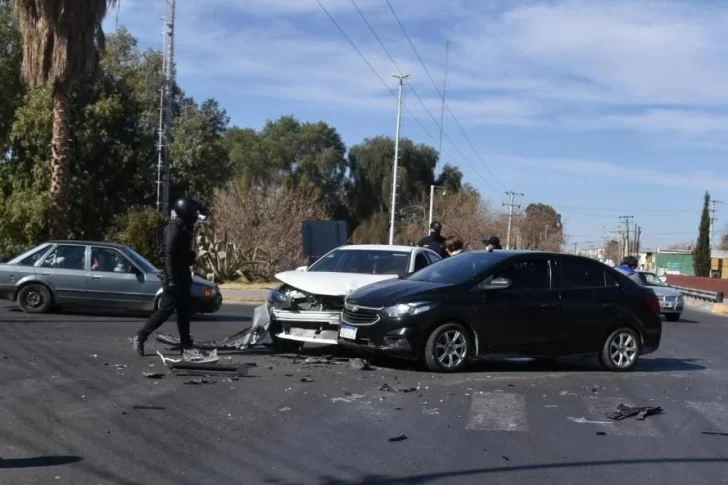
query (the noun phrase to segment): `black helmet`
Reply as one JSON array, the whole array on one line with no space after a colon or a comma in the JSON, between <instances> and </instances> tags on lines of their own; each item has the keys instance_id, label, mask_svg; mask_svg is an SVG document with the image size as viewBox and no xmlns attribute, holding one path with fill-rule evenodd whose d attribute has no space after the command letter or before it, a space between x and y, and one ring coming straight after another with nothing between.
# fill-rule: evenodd
<instances>
[{"instance_id":1,"label":"black helmet","mask_svg":"<svg viewBox=\"0 0 728 485\"><path fill-rule=\"evenodd\" d=\"M500 239L496 236L490 236L488 239L483 241L484 245L488 246L489 245L493 246L496 249L502 249L500 242Z\"/></svg>"},{"instance_id":2,"label":"black helmet","mask_svg":"<svg viewBox=\"0 0 728 485\"><path fill-rule=\"evenodd\" d=\"M430 225L430 230L438 234L440 233L442 229L442 225L437 221L433 221Z\"/></svg>"},{"instance_id":3,"label":"black helmet","mask_svg":"<svg viewBox=\"0 0 728 485\"><path fill-rule=\"evenodd\" d=\"M187 224L192 224L198 220L205 221L209 216L209 210L199 201L191 197L183 197L176 200L172 208L173 214Z\"/></svg>"}]
</instances>

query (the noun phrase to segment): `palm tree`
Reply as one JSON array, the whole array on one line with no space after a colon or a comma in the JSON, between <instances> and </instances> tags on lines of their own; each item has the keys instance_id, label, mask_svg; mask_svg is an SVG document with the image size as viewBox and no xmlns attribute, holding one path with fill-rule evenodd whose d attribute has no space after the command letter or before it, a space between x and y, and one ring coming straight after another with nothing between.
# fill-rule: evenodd
<instances>
[{"instance_id":1,"label":"palm tree","mask_svg":"<svg viewBox=\"0 0 728 485\"><path fill-rule=\"evenodd\" d=\"M22 76L31 89L44 86L51 88L53 100L53 121L51 151L51 176L49 218L49 235L51 239L65 238L68 234L68 215L70 196L71 137L70 132L70 95L73 84L86 75L93 73L98 64L99 49L103 48L104 36L101 24L109 7L113 7L120 0L13 0L13 6L18 19L23 45Z\"/></svg>"}]
</instances>

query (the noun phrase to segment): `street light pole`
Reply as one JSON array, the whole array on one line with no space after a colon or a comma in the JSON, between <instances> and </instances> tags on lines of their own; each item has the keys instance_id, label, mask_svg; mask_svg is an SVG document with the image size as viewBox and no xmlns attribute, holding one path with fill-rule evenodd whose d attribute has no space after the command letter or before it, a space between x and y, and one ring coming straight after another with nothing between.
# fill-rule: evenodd
<instances>
[{"instance_id":1,"label":"street light pole","mask_svg":"<svg viewBox=\"0 0 728 485\"><path fill-rule=\"evenodd\" d=\"M428 228L430 227L433 221L433 213L434 199L435 185L430 185L430 189L429 210L429 215Z\"/></svg>"},{"instance_id":2,"label":"street light pole","mask_svg":"<svg viewBox=\"0 0 728 485\"><path fill-rule=\"evenodd\" d=\"M393 75L399 79L398 105L396 128L395 148L393 170L392 193L390 221L389 240L390 245L394 245L394 233L396 208L397 186L398 162L399 154L399 142L400 138L401 122L403 103L403 92L405 80L409 78L409 75Z\"/></svg>"}]
</instances>

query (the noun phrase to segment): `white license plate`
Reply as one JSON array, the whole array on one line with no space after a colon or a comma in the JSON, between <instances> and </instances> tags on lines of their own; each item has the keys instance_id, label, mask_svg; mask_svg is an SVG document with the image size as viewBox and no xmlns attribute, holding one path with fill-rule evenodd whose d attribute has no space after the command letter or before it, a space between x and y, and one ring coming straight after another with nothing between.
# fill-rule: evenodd
<instances>
[{"instance_id":1,"label":"white license plate","mask_svg":"<svg viewBox=\"0 0 728 485\"><path fill-rule=\"evenodd\" d=\"M342 338L349 340L356 340L357 328L348 326L341 326L339 332L339 336Z\"/></svg>"},{"instance_id":2,"label":"white license plate","mask_svg":"<svg viewBox=\"0 0 728 485\"><path fill-rule=\"evenodd\" d=\"M670 309L674 308L674 303L665 303L663 308Z\"/></svg>"}]
</instances>

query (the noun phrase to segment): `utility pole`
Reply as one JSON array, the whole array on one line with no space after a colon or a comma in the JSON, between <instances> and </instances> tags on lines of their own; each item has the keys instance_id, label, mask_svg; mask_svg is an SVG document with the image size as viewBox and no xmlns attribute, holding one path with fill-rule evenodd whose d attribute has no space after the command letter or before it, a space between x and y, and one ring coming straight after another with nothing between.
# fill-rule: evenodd
<instances>
[{"instance_id":1,"label":"utility pole","mask_svg":"<svg viewBox=\"0 0 728 485\"><path fill-rule=\"evenodd\" d=\"M435 189L440 188L442 188L442 186L430 185L429 206L429 211L428 230L433 221L434 207L434 201ZM442 195L446 195L445 191Z\"/></svg>"},{"instance_id":2,"label":"utility pole","mask_svg":"<svg viewBox=\"0 0 728 485\"><path fill-rule=\"evenodd\" d=\"M577 250L578 243L573 243L574 247L574 252L575 256L577 253L578 255Z\"/></svg>"},{"instance_id":3,"label":"utility pole","mask_svg":"<svg viewBox=\"0 0 728 485\"><path fill-rule=\"evenodd\" d=\"M162 84L160 92L160 107L159 116L158 139L157 194L157 211L164 217L169 217L170 190L170 164L171 158L169 152L171 141L171 136L170 132L173 114L172 105L173 96L172 91L174 80L174 31L176 0L166 0L167 6L167 12L164 22L164 46L162 72Z\"/></svg>"},{"instance_id":4,"label":"utility pole","mask_svg":"<svg viewBox=\"0 0 728 485\"><path fill-rule=\"evenodd\" d=\"M409 78L409 75L394 75L399 81L398 104L396 128L395 148L393 170L392 192L391 209L390 221L389 240L390 245L394 245L394 233L396 208L397 186L398 163L399 153L399 146L401 127L401 123L403 104L403 94L405 81Z\"/></svg>"},{"instance_id":5,"label":"utility pole","mask_svg":"<svg viewBox=\"0 0 728 485\"><path fill-rule=\"evenodd\" d=\"M630 235L630 221L635 217L631 215L626 215L624 216L619 216L619 219L624 221L625 227L624 248L623 246L624 251L622 257L629 255L630 249L629 239Z\"/></svg>"},{"instance_id":6,"label":"utility pole","mask_svg":"<svg viewBox=\"0 0 728 485\"><path fill-rule=\"evenodd\" d=\"M442 153L442 144L444 121L444 117L446 105L446 99L447 77L448 73L449 53L449 42L450 41L446 42L445 65L444 79L443 83L442 100L439 136L439 140L438 153L440 157Z\"/></svg>"},{"instance_id":7,"label":"utility pole","mask_svg":"<svg viewBox=\"0 0 728 485\"><path fill-rule=\"evenodd\" d=\"M510 249L510 244L511 232L513 213L514 208L520 208L520 205L515 203L515 197L522 197L525 195L523 193L519 193L512 191L508 191L504 193L510 197L510 203L504 203L501 205L509 207L509 214L507 230L506 249Z\"/></svg>"},{"instance_id":8,"label":"utility pole","mask_svg":"<svg viewBox=\"0 0 728 485\"><path fill-rule=\"evenodd\" d=\"M714 235L715 221L717 220L716 213L717 209L716 204L723 202L714 199L710 201L711 207L710 211L711 215L710 220L710 239L709 244L711 251L714 249Z\"/></svg>"}]
</instances>

